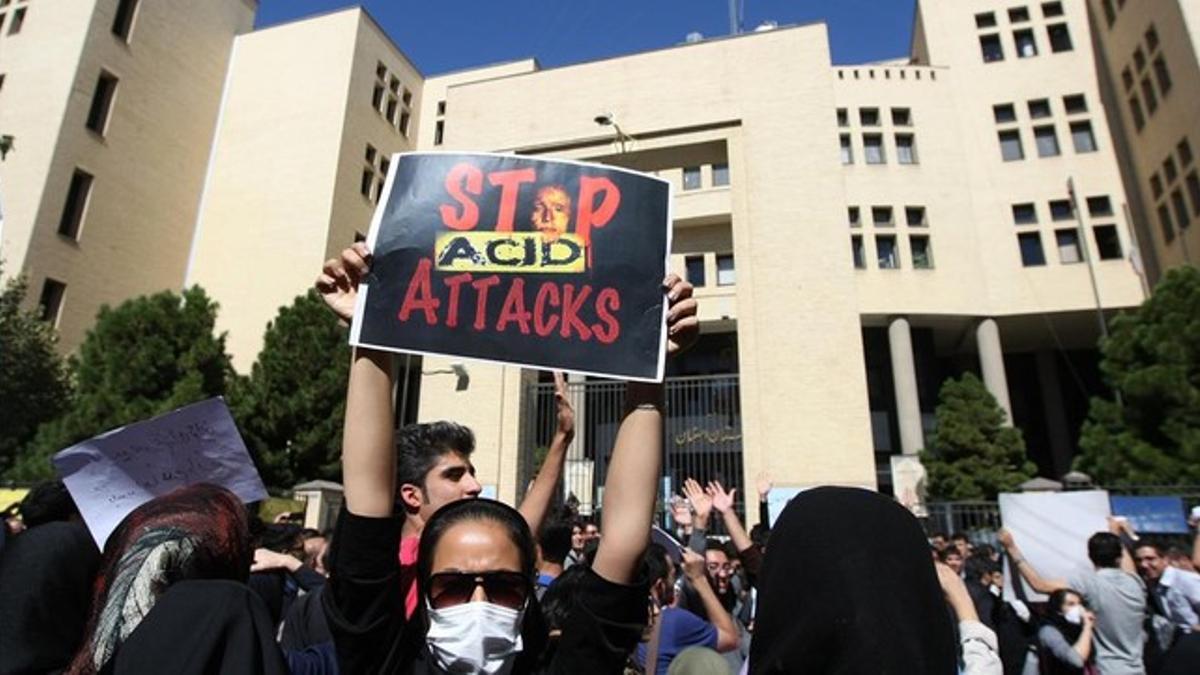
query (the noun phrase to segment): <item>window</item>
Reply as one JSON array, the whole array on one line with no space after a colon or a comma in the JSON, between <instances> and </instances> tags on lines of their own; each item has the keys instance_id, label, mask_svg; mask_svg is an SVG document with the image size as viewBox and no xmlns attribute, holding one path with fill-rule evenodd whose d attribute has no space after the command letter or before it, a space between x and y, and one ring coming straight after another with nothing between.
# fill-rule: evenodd
<instances>
[{"instance_id":1,"label":"window","mask_svg":"<svg viewBox=\"0 0 1200 675\"><path fill-rule=\"evenodd\" d=\"M1082 262L1082 257L1077 229L1062 229L1055 231L1055 236L1060 262L1064 264L1072 264Z\"/></svg>"},{"instance_id":2,"label":"window","mask_svg":"<svg viewBox=\"0 0 1200 675\"><path fill-rule=\"evenodd\" d=\"M879 112L877 108L863 108L859 110L860 118L860 122L862 126L879 126Z\"/></svg>"},{"instance_id":3,"label":"window","mask_svg":"<svg viewBox=\"0 0 1200 675\"><path fill-rule=\"evenodd\" d=\"M998 134L1003 161L1007 162L1023 160L1024 157L1022 144L1018 130L1009 130L1007 131L1002 131Z\"/></svg>"},{"instance_id":4,"label":"window","mask_svg":"<svg viewBox=\"0 0 1200 675\"><path fill-rule=\"evenodd\" d=\"M1150 25L1144 35L1147 49L1152 53L1156 50L1159 44L1159 39L1155 25Z\"/></svg>"},{"instance_id":5,"label":"window","mask_svg":"<svg viewBox=\"0 0 1200 675\"><path fill-rule=\"evenodd\" d=\"M836 112L837 123L839 127L845 127L849 126L848 117L848 112L846 108L838 108Z\"/></svg>"},{"instance_id":6,"label":"window","mask_svg":"<svg viewBox=\"0 0 1200 675\"><path fill-rule=\"evenodd\" d=\"M386 79L387 75L387 69L384 63L377 61L376 74L377 78L381 80Z\"/></svg>"},{"instance_id":7,"label":"window","mask_svg":"<svg viewBox=\"0 0 1200 675\"><path fill-rule=\"evenodd\" d=\"M377 111L381 110L383 96L384 94L384 88L381 84L376 84L372 96L372 107Z\"/></svg>"},{"instance_id":8,"label":"window","mask_svg":"<svg viewBox=\"0 0 1200 675\"><path fill-rule=\"evenodd\" d=\"M1039 232L1034 231L1032 232L1022 232L1017 235L1022 262L1022 265L1026 267L1045 265L1045 257Z\"/></svg>"},{"instance_id":9,"label":"window","mask_svg":"<svg viewBox=\"0 0 1200 675\"><path fill-rule=\"evenodd\" d=\"M899 268L899 257L896 245L896 238L891 235L881 235L876 237L876 250L878 265L880 269L895 269Z\"/></svg>"},{"instance_id":10,"label":"window","mask_svg":"<svg viewBox=\"0 0 1200 675\"><path fill-rule=\"evenodd\" d=\"M1020 225L1036 224L1038 222L1036 208L1033 203L1022 203L1012 205L1013 220L1015 224Z\"/></svg>"},{"instance_id":11,"label":"window","mask_svg":"<svg viewBox=\"0 0 1200 675\"><path fill-rule=\"evenodd\" d=\"M926 215L926 208L918 206L909 206L905 208L905 214L906 224L910 227L923 227L927 226Z\"/></svg>"},{"instance_id":12,"label":"window","mask_svg":"<svg viewBox=\"0 0 1200 675\"><path fill-rule=\"evenodd\" d=\"M1010 23L1015 23L1026 22L1030 20L1030 13L1026 7L1016 7L1008 9L1008 15Z\"/></svg>"},{"instance_id":13,"label":"window","mask_svg":"<svg viewBox=\"0 0 1200 675\"><path fill-rule=\"evenodd\" d=\"M911 110L908 108L891 108L892 122L894 126L912 126L912 119Z\"/></svg>"},{"instance_id":14,"label":"window","mask_svg":"<svg viewBox=\"0 0 1200 675\"><path fill-rule=\"evenodd\" d=\"M685 257L685 268L686 280L695 287L702 287L706 285L705 272L706 274L704 257L701 255L695 255Z\"/></svg>"},{"instance_id":15,"label":"window","mask_svg":"<svg viewBox=\"0 0 1200 675\"><path fill-rule=\"evenodd\" d=\"M16 9L12 16L8 31L8 35L14 35L20 32L24 22L27 9L28 8L23 7Z\"/></svg>"},{"instance_id":16,"label":"window","mask_svg":"<svg viewBox=\"0 0 1200 675\"><path fill-rule=\"evenodd\" d=\"M1176 147L1177 153L1181 167L1187 168L1193 161L1193 153L1187 138L1182 138Z\"/></svg>"},{"instance_id":17,"label":"window","mask_svg":"<svg viewBox=\"0 0 1200 675\"><path fill-rule=\"evenodd\" d=\"M93 183L93 176L85 171L76 168L69 183L68 191L57 233L77 241Z\"/></svg>"},{"instance_id":18,"label":"window","mask_svg":"<svg viewBox=\"0 0 1200 675\"><path fill-rule=\"evenodd\" d=\"M850 134L842 134L840 137L840 143L841 163L844 165L849 165L854 163L852 144Z\"/></svg>"},{"instance_id":19,"label":"window","mask_svg":"<svg viewBox=\"0 0 1200 675\"><path fill-rule=\"evenodd\" d=\"M1146 63L1146 58L1142 48L1139 46L1135 48L1132 56L1134 64L1138 72L1140 73L1145 69Z\"/></svg>"},{"instance_id":20,"label":"window","mask_svg":"<svg viewBox=\"0 0 1200 675\"><path fill-rule=\"evenodd\" d=\"M1043 17L1048 18L1063 16L1064 12L1063 7L1061 2L1056 1L1052 2L1043 3L1041 7Z\"/></svg>"},{"instance_id":21,"label":"window","mask_svg":"<svg viewBox=\"0 0 1200 675\"><path fill-rule=\"evenodd\" d=\"M126 42L129 42L138 3L138 0L120 0L114 18L111 30L113 34Z\"/></svg>"},{"instance_id":22,"label":"window","mask_svg":"<svg viewBox=\"0 0 1200 675\"><path fill-rule=\"evenodd\" d=\"M1123 255L1117 228L1113 225L1098 225L1093 228L1093 233L1099 258L1105 260L1121 259Z\"/></svg>"},{"instance_id":23,"label":"window","mask_svg":"<svg viewBox=\"0 0 1200 675\"><path fill-rule=\"evenodd\" d=\"M930 237L922 235L913 235L909 237L910 247L913 265L914 269L933 269L933 264L932 253L930 243Z\"/></svg>"},{"instance_id":24,"label":"window","mask_svg":"<svg viewBox=\"0 0 1200 675\"><path fill-rule=\"evenodd\" d=\"M1014 106L1011 104L998 104L993 107L995 120L998 124L1014 122L1016 121L1016 115Z\"/></svg>"},{"instance_id":25,"label":"window","mask_svg":"<svg viewBox=\"0 0 1200 675\"><path fill-rule=\"evenodd\" d=\"M893 213L893 207L883 206L872 207L872 220L875 227L890 227L894 226Z\"/></svg>"},{"instance_id":26,"label":"window","mask_svg":"<svg viewBox=\"0 0 1200 675\"><path fill-rule=\"evenodd\" d=\"M1160 178L1157 173L1157 172L1150 177L1150 185L1153 196L1155 200L1159 199L1163 193L1164 188Z\"/></svg>"},{"instance_id":27,"label":"window","mask_svg":"<svg viewBox=\"0 0 1200 675\"><path fill-rule=\"evenodd\" d=\"M446 100L442 100L437 102L437 115L441 116L445 115L446 111Z\"/></svg>"},{"instance_id":28,"label":"window","mask_svg":"<svg viewBox=\"0 0 1200 675\"><path fill-rule=\"evenodd\" d=\"M385 115L386 119L392 124L396 124L396 114L398 107L398 100L393 97L389 97L388 100Z\"/></svg>"},{"instance_id":29,"label":"window","mask_svg":"<svg viewBox=\"0 0 1200 675\"><path fill-rule=\"evenodd\" d=\"M860 208L855 206L856 207L848 207L847 213L848 215L848 223L850 228L857 228L861 227L861 215Z\"/></svg>"},{"instance_id":30,"label":"window","mask_svg":"<svg viewBox=\"0 0 1200 675\"><path fill-rule=\"evenodd\" d=\"M979 38L983 59L985 63L1001 61L1005 58L998 33L989 35L984 35Z\"/></svg>"},{"instance_id":31,"label":"window","mask_svg":"<svg viewBox=\"0 0 1200 675\"><path fill-rule=\"evenodd\" d=\"M1136 95L1134 95L1129 98L1128 102L1135 129L1140 132L1145 127L1145 120L1140 103Z\"/></svg>"},{"instance_id":32,"label":"window","mask_svg":"<svg viewBox=\"0 0 1200 675\"><path fill-rule=\"evenodd\" d=\"M975 21L977 28L981 29L995 27L997 23L994 13L990 12L983 13L975 14Z\"/></svg>"},{"instance_id":33,"label":"window","mask_svg":"<svg viewBox=\"0 0 1200 675\"><path fill-rule=\"evenodd\" d=\"M1146 107L1148 114L1153 115L1157 108L1157 98L1151 81L1149 77L1144 77L1141 81L1141 88Z\"/></svg>"},{"instance_id":34,"label":"window","mask_svg":"<svg viewBox=\"0 0 1200 675\"><path fill-rule=\"evenodd\" d=\"M683 170L683 190L694 190L701 187L701 169L698 165L693 167L685 167Z\"/></svg>"},{"instance_id":35,"label":"window","mask_svg":"<svg viewBox=\"0 0 1200 675\"><path fill-rule=\"evenodd\" d=\"M372 198L372 190L374 182L374 172L370 169L364 169L362 175L360 186L360 191L361 195L371 201Z\"/></svg>"},{"instance_id":36,"label":"window","mask_svg":"<svg viewBox=\"0 0 1200 675\"><path fill-rule=\"evenodd\" d=\"M1172 87L1172 81L1163 56L1157 56L1153 62L1153 67L1158 84L1160 93L1164 97L1168 94Z\"/></svg>"},{"instance_id":37,"label":"window","mask_svg":"<svg viewBox=\"0 0 1200 675\"><path fill-rule=\"evenodd\" d=\"M1163 163L1163 172L1166 184L1169 185L1173 184L1178 174L1177 172L1176 165L1172 157L1168 156Z\"/></svg>"},{"instance_id":38,"label":"window","mask_svg":"<svg viewBox=\"0 0 1200 675\"><path fill-rule=\"evenodd\" d=\"M1039 126L1034 128L1034 135L1039 157L1048 157L1057 156L1061 153L1054 127L1050 125L1047 126Z\"/></svg>"},{"instance_id":39,"label":"window","mask_svg":"<svg viewBox=\"0 0 1200 675\"><path fill-rule=\"evenodd\" d=\"M1196 171L1192 171L1186 178L1186 185L1192 204L1192 213L1196 216L1200 216L1200 176Z\"/></svg>"},{"instance_id":40,"label":"window","mask_svg":"<svg viewBox=\"0 0 1200 675\"><path fill-rule=\"evenodd\" d=\"M1034 36L1033 31L1028 29L1014 31L1013 35L1016 46L1016 51L1019 58L1029 58L1037 56L1038 53Z\"/></svg>"},{"instance_id":41,"label":"window","mask_svg":"<svg viewBox=\"0 0 1200 675\"><path fill-rule=\"evenodd\" d=\"M1182 230L1190 226L1190 219L1186 203L1182 192L1178 189L1172 191L1171 196L1171 201L1174 207L1177 227Z\"/></svg>"},{"instance_id":42,"label":"window","mask_svg":"<svg viewBox=\"0 0 1200 675\"><path fill-rule=\"evenodd\" d=\"M65 290L65 284L56 280L46 277L39 300L40 319L49 323L53 326L57 326Z\"/></svg>"},{"instance_id":43,"label":"window","mask_svg":"<svg viewBox=\"0 0 1200 675\"><path fill-rule=\"evenodd\" d=\"M884 164L886 160L885 155L882 136L878 134L866 134L863 138L865 159L867 164Z\"/></svg>"},{"instance_id":44,"label":"window","mask_svg":"<svg viewBox=\"0 0 1200 675\"><path fill-rule=\"evenodd\" d=\"M1169 244L1174 240L1175 234L1170 212L1166 203L1159 205L1157 210L1160 222L1160 225L1164 241Z\"/></svg>"},{"instance_id":45,"label":"window","mask_svg":"<svg viewBox=\"0 0 1200 675\"><path fill-rule=\"evenodd\" d=\"M713 186L728 186L730 182L729 167L727 163L716 163L712 165L712 182Z\"/></svg>"},{"instance_id":46,"label":"window","mask_svg":"<svg viewBox=\"0 0 1200 675\"><path fill-rule=\"evenodd\" d=\"M1047 31L1051 46L1052 52L1057 53L1073 50L1072 42L1068 27L1066 23L1047 25Z\"/></svg>"},{"instance_id":47,"label":"window","mask_svg":"<svg viewBox=\"0 0 1200 675\"><path fill-rule=\"evenodd\" d=\"M1051 116L1051 108L1048 99L1036 99L1028 102L1029 114L1032 119L1039 119Z\"/></svg>"},{"instance_id":48,"label":"window","mask_svg":"<svg viewBox=\"0 0 1200 675\"><path fill-rule=\"evenodd\" d=\"M365 149L364 158L367 163L373 166L377 156L377 151L375 147L370 144L367 144Z\"/></svg>"},{"instance_id":49,"label":"window","mask_svg":"<svg viewBox=\"0 0 1200 675\"><path fill-rule=\"evenodd\" d=\"M389 172L390 168L390 160L386 157L382 157L380 160L379 169L382 177L386 177Z\"/></svg>"},{"instance_id":50,"label":"window","mask_svg":"<svg viewBox=\"0 0 1200 675\"><path fill-rule=\"evenodd\" d=\"M1126 93L1133 89L1134 83L1134 77L1131 69L1127 65L1122 72L1122 80Z\"/></svg>"},{"instance_id":51,"label":"window","mask_svg":"<svg viewBox=\"0 0 1200 675\"><path fill-rule=\"evenodd\" d=\"M867 269L863 237L858 235L851 236L853 266L857 269Z\"/></svg>"},{"instance_id":52,"label":"window","mask_svg":"<svg viewBox=\"0 0 1200 675\"><path fill-rule=\"evenodd\" d=\"M1070 220L1074 218L1074 211L1071 200L1053 200L1049 204L1052 221L1059 221Z\"/></svg>"},{"instance_id":53,"label":"window","mask_svg":"<svg viewBox=\"0 0 1200 675\"><path fill-rule=\"evenodd\" d=\"M443 145L444 133L445 124L443 120L438 120L435 126L434 145Z\"/></svg>"},{"instance_id":54,"label":"window","mask_svg":"<svg viewBox=\"0 0 1200 675\"><path fill-rule=\"evenodd\" d=\"M1069 115L1084 113L1088 111L1086 100L1084 94L1073 95L1065 96L1063 100L1066 113Z\"/></svg>"},{"instance_id":55,"label":"window","mask_svg":"<svg viewBox=\"0 0 1200 675\"><path fill-rule=\"evenodd\" d=\"M1102 5L1106 20L1107 26L1111 29L1115 22L1116 15L1113 7L1112 0L1102 0Z\"/></svg>"},{"instance_id":56,"label":"window","mask_svg":"<svg viewBox=\"0 0 1200 675\"><path fill-rule=\"evenodd\" d=\"M1112 216L1113 212L1110 198L1107 196L1095 196L1087 198L1086 202L1089 215L1094 218Z\"/></svg>"},{"instance_id":57,"label":"window","mask_svg":"<svg viewBox=\"0 0 1200 675\"><path fill-rule=\"evenodd\" d=\"M1095 152L1097 148L1092 128L1090 121L1070 122L1070 129L1075 150L1078 153L1086 153Z\"/></svg>"},{"instance_id":58,"label":"window","mask_svg":"<svg viewBox=\"0 0 1200 675\"><path fill-rule=\"evenodd\" d=\"M390 167L390 161L386 158L381 158L380 163L380 171L375 188L375 200L377 201L382 198L386 180Z\"/></svg>"},{"instance_id":59,"label":"window","mask_svg":"<svg viewBox=\"0 0 1200 675\"><path fill-rule=\"evenodd\" d=\"M118 79L109 73L102 71L98 78L86 123L87 128L102 136L105 133L117 87Z\"/></svg>"},{"instance_id":60,"label":"window","mask_svg":"<svg viewBox=\"0 0 1200 675\"><path fill-rule=\"evenodd\" d=\"M390 79L388 85L389 91L394 94L398 94L400 87L400 82L398 78L393 75Z\"/></svg>"},{"instance_id":61,"label":"window","mask_svg":"<svg viewBox=\"0 0 1200 675\"><path fill-rule=\"evenodd\" d=\"M734 258L733 254L719 254L716 256L717 278L717 286L730 286L736 284L736 274L734 264Z\"/></svg>"},{"instance_id":62,"label":"window","mask_svg":"<svg viewBox=\"0 0 1200 675\"><path fill-rule=\"evenodd\" d=\"M411 112L405 111L401 113L399 123L399 130L401 134L407 137L408 133L411 116Z\"/></svg>"},{"instance_id":63,"label":"window","mask_svg":"<svg viewBox=\"0 0 1200 675\"><path fill-rule=\"evenodd\" d=\"M896 134L895 138L897 149L897 156L899 164L918 164L914 136L911 134Z\"/></svg>"},{"instance_id":64,"label":"window","mask_svg":"<svg viewBox=\"0 0 1200 675\"><path fill-rule=\"evenodd\" d=\"M403 88L402 101L405 106L410 106L412 101L412 92L406 88Z\"/></svg>"}]
</instances>

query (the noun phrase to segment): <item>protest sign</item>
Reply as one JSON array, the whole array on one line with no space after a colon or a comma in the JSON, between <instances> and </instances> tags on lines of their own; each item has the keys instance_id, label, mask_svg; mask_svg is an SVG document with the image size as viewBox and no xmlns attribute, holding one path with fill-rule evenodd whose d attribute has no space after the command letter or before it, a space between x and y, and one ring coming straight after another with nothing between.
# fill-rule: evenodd
<instances>
[{"instance_id":1,"label":"protest sign","mask_svg":"<svg viewBox=\"0 0 1200 675\"><path fill-rule=\"evenodd\" d=\"M1041 492L998 495L1002 525L1013 533L1014 539L1028 563L1044 579L1068 580L1093 570L1087 554L1087 541L1095 532L1108 531L1107 518L1110 514L1108 493L1103 490L1066 492ZM1046 600L1046 596L1036 593L1021 579L1022 594L1015 593L1014 580L1017 576L1006 556L1004 597L1009 600L1020 599L1040 602Z\"/></svg>"},{"instance_id":2,"label":"protest sign","mask_svg":"<svg viewBox=\"0 0 1200 675\"><path fill-rule=\"evenodd\" d=\"M671 187L665 180L618 168L583 163L492 154L406 153L395 156L366 242L373 254L372 268L359 293L350 344L393 351L449 356L644 381L661 381L664 367L666 302L661 283L667 272L670 247Z\"/></svg>"},{"instance_id":3,"label":"protest sign","mask_svg":"<svg viewBox=\"0 0 1200 675\"><path fill-rule=\"evenodd\" d=\"M101 549L111 533L128 513L145 502L184 486L200 483L214 484L228 489L246 503L266 499L267 493L224 401L219 397L190 405L145 421L118 428L63 450L53 456L53 462L79 509L92 535Z\"/></svg>"}]
</instances>

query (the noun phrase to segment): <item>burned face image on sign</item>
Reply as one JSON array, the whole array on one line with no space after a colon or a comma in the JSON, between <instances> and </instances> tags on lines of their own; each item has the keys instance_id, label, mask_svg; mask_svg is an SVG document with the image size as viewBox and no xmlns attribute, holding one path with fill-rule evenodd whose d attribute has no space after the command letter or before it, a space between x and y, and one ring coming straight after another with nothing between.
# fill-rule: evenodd
<instances>
[{"instance_id":1,"label":"burned face image on sign","mask_svg":"<svg viewBox=\"0 0 1200 675\"><path fill-rule=\"evenodd\" d=\"M570 213L572 201L565 188L559 185L551 185L542 188L537 192L533 205L531 221L535 229L542 234L543 238L549 242L555 241L567 231L570 220Z\"/></svg>"}]
</instances>

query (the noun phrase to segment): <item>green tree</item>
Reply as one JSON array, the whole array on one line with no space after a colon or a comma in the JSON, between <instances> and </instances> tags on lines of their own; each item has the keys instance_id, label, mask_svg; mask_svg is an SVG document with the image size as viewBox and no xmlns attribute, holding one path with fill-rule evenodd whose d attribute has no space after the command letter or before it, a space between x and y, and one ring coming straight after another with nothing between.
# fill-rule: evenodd
<instances>
[{"instance_id":1,"label":"green tree","mask_svg":"<svg viewBox=\"0 0 1200 675\"><path fill-rule=\"evenodd\" d=\"M340 450L350 356L346 331L315 293L311 291L284 308L267 327L262 350L248 377L239 378L232 391L231 402L240 429L267 485L274 487L290 487L303 481L319 479L340 480Z\"/></svg>"},{"instance_id":2,"label":"green tree","mask_svg":"<svg viewBox=\"0 0 1200 675\"><path fill-rule=\"evenodd\" d=\"M27 290L27 283L23 277L15 277L6 282L0 294L0 473L5 472L13 462L18 451L32 439L39 425L55 418L67 408L70 397L70 387L64 362L55 349L57 335L49 323L41 320L36 312L21 309Z\"/></svg>"},{"instance_id":3,"label":"green tree","mask_svg":"<svg viewBox=\"0 0 1200 675\"><path fill-rule=\"evenodd\" d=\"M1101 344L1101 370L1109 386L1122 394L1122 403L1094 397L1080 435L1081 452L1075 467L1090 474L1096 482L1106 485L1200 485L1200 270L1189 266L1170 270L1139 309L1113 319L1109 338Z\"/></svg>"},{"instance_id":4,"label":"green tree","mask_svg":"<svg viewBox=\"0 0 1200 675\"><path fill-rule=\"evenodd\" d=\"M980 380L970 372L957 379L949 379L941 386L936 414L937 425L928 447L920 455L927 472L928 495L934 499L955 501L995 499L999 492L1013 491L1023 482L1036 475L1036 466L1026 458L1023 437L1018 429L1005 425L1005 413Z\"/></svg>"},{"instance_id":5,"label":"green tree","mask_svg":"<svg viewBox=\"0 0 1200 675\"><path fill-rule=\"evenodd\" d=\"M230 364L224 346L224 336L213 335L217 307L198 286L182 293L163 292L130 300L115 308L102 307L95 322L70 365L76 384L76 396L66 414L42 426L18 463L8 473L9 478L30 480L53 475L49 457L58 450L107 430L157 415L184 405L225 393Z\"/></svg>"}]
</instances>

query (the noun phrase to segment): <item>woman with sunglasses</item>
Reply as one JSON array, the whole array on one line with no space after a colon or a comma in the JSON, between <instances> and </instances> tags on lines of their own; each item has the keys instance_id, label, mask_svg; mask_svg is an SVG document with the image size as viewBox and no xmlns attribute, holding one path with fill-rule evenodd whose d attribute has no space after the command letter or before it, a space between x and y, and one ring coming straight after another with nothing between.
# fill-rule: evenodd
<instances>
[{"instance_id":1,"label":"woman with sunglasses","mask_svg":"<svg viewBox=\"0 0 1200 675\"><path fill-rule=\"evenodd\" d=\"M362 673L531 673L547 638L533 591L535 544L526 522L516 510L492 500L478 499L449 503L433 515L422 530L418 560L418 585L421 595L417 613L407 620L400 597L400 570L396 553L404 517L395 514L395 457L391 403L392 373L389 355L361 348L354 355L348 388L342 458L345 501L329 553L330 578L322 597L343 675ZM643 550L648 542L661 465L663 392L661 385L630 384L626 393L626 414L618 431L603 495L603 537L591 569L580 584L547 672L576 675L620 673L646 619L646 591L635 579ZM352 320L358 283L369 271L370 254L360 243L327 264L316 285L329 307L344 320ZM663 282L668 299L668 354L676 354L696 339L698 324L691 286L672 275Z\"/></svg>"}]
</instances>

